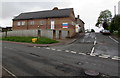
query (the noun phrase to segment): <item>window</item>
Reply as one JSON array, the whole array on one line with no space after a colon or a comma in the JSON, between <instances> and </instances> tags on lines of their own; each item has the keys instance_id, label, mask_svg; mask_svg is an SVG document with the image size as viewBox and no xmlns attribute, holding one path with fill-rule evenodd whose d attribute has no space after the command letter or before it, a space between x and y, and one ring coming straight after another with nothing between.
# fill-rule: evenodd
<instances>
[{"instance_id":1,"label":"window","mask_svg":"<svg viewBox=\"0 0 120 78\"><path fill-rule=\"evenodd\" d=\"M36 22L32 21L31 20L30 25L34 25L34 23Z\"/></svg>"},{"instance_id":2,"label":"window","mask_svg":"<svg viewBox=\"0 0 120 78\"><path fill-rule=\"evenodd\" d=\"M45 21L40 21L40 25L44 25L45 23Z\"/></svg>"},{"instance_id":3,"label":"window","mask_svg":"<svg viewBox=\"0 0 120 78\"><path fill-rule=\"evenodd\" d=\"M22 21L21 25L25 25L25 21Z\"/></svg>"},{"instance_id":4,"label":"window","mask_svg":"<svg viewBox=\"0 0 120 78\"><path fill-rule=\"evenodd\" d=\"M20 22L17 22L17 26L20 26L21 25Z\"/></svg>"},{"instance_id":5,"label":"window","mask_svg":"<svg viewBox=\"0 0 120 78\"><path fill-rule=\"evenodd\" d=\"M72 21L72 23L70 24L74 25L76 24Z\"/></svg>"}]
</instances>

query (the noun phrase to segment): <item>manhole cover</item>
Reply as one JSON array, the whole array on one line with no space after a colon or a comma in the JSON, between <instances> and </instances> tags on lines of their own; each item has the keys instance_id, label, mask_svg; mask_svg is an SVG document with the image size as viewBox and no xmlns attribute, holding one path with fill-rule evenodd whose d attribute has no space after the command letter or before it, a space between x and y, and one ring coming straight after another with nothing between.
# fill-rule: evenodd
<instances>
[{"instance_id":1,"label":"manhole cover","mask_svg":"<svg viewBox=\"0 0 120 78\"><path fill-rule=\"evenodd\" d=\"M85 73L86 75L91 76L98 76L99 74L99 72L92 70L86 70Z\"/></svg>"}]
</instances>

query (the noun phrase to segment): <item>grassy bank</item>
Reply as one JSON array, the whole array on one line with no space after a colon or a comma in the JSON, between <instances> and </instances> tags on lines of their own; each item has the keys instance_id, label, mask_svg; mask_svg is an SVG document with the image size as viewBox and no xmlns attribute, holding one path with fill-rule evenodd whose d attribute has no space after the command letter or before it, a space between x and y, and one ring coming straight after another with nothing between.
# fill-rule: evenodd
<instances>
[{"instance_id":1,"label":"grassy bank","mask_svg":"<svg viewBox=\"0 0 120 78\"><path fill-rule=\"evenodd\" d=\"M32 40L32 38L37 38L35 37L18 37L12 36L14 37L8 37L4 38L6 37L2 38L2 40L9 41L21 42L32 43L33 43ZM52 39L51 39L43 37L42 37L38 38L38 40L34 43L37 44L48 44L56 43L60 42Z\"/></svg>"}]
</instances>

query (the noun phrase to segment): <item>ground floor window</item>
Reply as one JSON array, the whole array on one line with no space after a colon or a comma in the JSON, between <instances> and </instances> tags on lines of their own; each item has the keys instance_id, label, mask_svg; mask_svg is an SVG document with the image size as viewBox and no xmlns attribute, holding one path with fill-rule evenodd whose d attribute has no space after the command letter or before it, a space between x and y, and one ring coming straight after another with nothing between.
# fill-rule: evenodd
<instances>
[{"instance_id":1,"label":"ground floor window","mask_svg":"<svg viewBox=\"0 0 120 78\"><path fill-rule=\"evenodd\" d=\"M22 24L19 22L17 22L17 26L20 26Z\"/></svg>"}]
</instances>

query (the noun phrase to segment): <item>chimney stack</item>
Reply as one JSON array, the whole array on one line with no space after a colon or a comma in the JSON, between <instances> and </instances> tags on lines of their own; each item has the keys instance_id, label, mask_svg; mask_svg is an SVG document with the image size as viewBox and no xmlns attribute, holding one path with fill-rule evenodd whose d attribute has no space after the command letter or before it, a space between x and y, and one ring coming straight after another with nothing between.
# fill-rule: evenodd
<instances>
[{"instance_id":1,"label":"chimney stack","mask_svg":"<svg viewBox=\"0 0 120 78\"><path fill-rule=\"evenodd\" d=\"M58 10L58 7L54 7L53 10Z\"/></svg>"},{"instance_id":2,"label":"chimney stack","mask_svg":"<svg viewBox=\"0 0 120 78\"><path fill-rule=\"evenodd\" d=\"M79 19L80 17L78 14L77 18Z\"/></svg>"}]
</instances>

